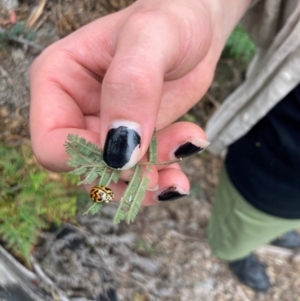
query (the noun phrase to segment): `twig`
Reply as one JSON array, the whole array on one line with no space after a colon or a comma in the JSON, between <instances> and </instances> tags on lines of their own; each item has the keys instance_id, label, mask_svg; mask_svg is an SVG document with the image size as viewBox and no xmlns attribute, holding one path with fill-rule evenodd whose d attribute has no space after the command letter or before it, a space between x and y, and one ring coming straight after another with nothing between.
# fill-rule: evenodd
<instances>
[{"instance_id":1,"label":"twig","mask_svg":"<svg viewBox=\"0 0 300 301\"><path fill-rule=\"evenodd\" d=\"M300 262L300 258L299 249L292 250L275 246L267 245L259 248L256 252L257 253L261 255L274 255L282 257L280 258L290 259L295 262Z\"/></svg>"},{"instance_id":2,"label":"twig","mask_svg":"<svg viewBox=\"0 0 300 301\"><path fill-rule=\"evenodd\" d=\"M173 229L169 231L169 236L173 236L179 239L180 239L184 240L182 241L189 240L197 242L202 242L204 241L200 239L202 238L196 237L189 236L181 233L180 233L177 231Z\"/></svg>"},{"instance_id":3,"label":"twig","mask_svg":"<svg viewBox=\"0 0 300 301\"><path fill-rule=\"evenodd\" d=\"M275 255L279 256L283 258L287 258L292 256L294 252L292 250L286 249L280 247L267 245L259 248L256 252L261 255Z\"/></svg>"},{"instance_id":4,"label":"twig","mask_svg":"<svg viewBox=\"0 0 300 301\"><path fill-rule=\"evenodd\" d=\"M129 278L130 280L131 281L135 283L144 290L145 293L148 297L151 296L149 291L145 285L132 277L126 273L124 273L114 269L114 270L110 268L107 264L99 262L97 262L97 265L105 269L113 274L116 274L124 278ZM83 229L68 223L63 223L66 225L82 234L86 240L88 244L92 247L94 252L101 258L102 256L98 249L96 248L91 240L90 235L87 231ZM100 239L104 241L109 245L115 247L115 245L114 245L109 242L104 238L101 235ZM117 248L116 247L116 251L118 251L119 255L124 256L122 257L126 259L126 258L122 252L117 250Z\"/></svg>"},{"instance_id":5,"label":"twig","mask_svg":"<svg viewBox=\"0 0 300 301\"><path fill-rule=\"evenodd\" d=\"M178 163L182 161L182 158L178 158L180 159L176 159L164 162L142 162L137 164L140 165L147 165L145 166L152 165L158 166L163 165L169 165L174 163Z\"/></svg>"},{"instance_id":6,"label":"twig","mask_svg":"<svg viewBox=\"0 0 300 301\"><path fill-rule=\"evenodd\" d=\"M37 6L36 6L31 14L28 19L26 23L26 27L28 28L32 28L34 24L35 24L42 14L44 10L44 8L46 4L47 0L40 0L40 1Z\"/></svg>"},{"instance_id":7,"label":"twig","mask_svg":"<svg viewBox=\"0 0 300 301\"><path fill-rule=\"evenodd\" d=\"M244 301L251 301L247 295L246 294L244 290L238 285L237 288L237 294L242 298L239 300Z\"/></svg>"},{"instance_id":8,"label":"twig","mask_svg":"<svg viewBox=\"0 0 300 301\"><path fill-rule=\"evenodd\" d=\"M0 259L2 258L7 263L14 268L17 273L17 275L24 279L26 279L31 282L35 282L37 279L36 275L21 264L9 253L2 247L0 245Z\"/></svg>"},{"instance_id":9,"label":"twig","mask_svg":"<svg viewBox=\"0 0 300 301\"><path fill-rule=\"evenodd\" d=\"M39 51L43 51L44 49L45 48L40 45L36 44L36 43L23 38L17 37L10 37L7 34L7 31L1 27L0 28L0 33L5 34L7 35L7 38L7 39L18 43L21 44L29 46Z\"/></svg>"},{"instance_id":10,"label":"twig","mask_svg":"<svg viewBox=\"0 0 300 301\"><path fill-rule=\"evenodd\" d=\"M7 193L13 193L22 189L22 186L20 185L16 185L7 190Z\"/></svg>"},{"instance_id":11,"label":"twig","mask_svg":"<svg viewBox=\"0 0 300 301\"><path fill-rule=\"evenodd\" d=\"M13 84L13 80L12 79L9 75L9 74L4 68L0 66L0 72L3 77L7 78L8 81L11 86Z\"/></svg>"},{"instance_id":12,"label":"twig","mask_svg":"<svg viewBox=\"0 0 300 301\"><path fill-rule=\"evenodd\" d=\"M205 96L206 96L209 101L216 107L214 108L218 108L220 105L216 99L213 95L212 93L208 92L207 92Z\"/></svg>"},{"instance_id":13,"label":"twig","mask_svg":"<svg viewBox=\"0 0 300 301\"><path fill-rule=\"evenodd\" d=\"M120 276L125 279L129 279L131 281L136 284L143 289L145 294L149 297L151 296L150 292L149 291L145 285L139 281L135 279L127 273L125 272L121 272L117 270L114 269L114 270L109 267L108 266L107 264L100 262L94 263L84 262L84 264L88 265L92 265L97 268L100 268L105 269L113 274L116 274ZM97 251L96 247L95 249L96 253L101 256L101 254ZM154 295L156 296L155 292Z\"/></svg>"},{"instance_id":14,"label":"twig","mask_svg":"<svg viewBox=\"0 0 300 301\"><path fill-rule=\"evenodd\" d=\"M46 14L45 16L43 16L39 22L33 27L34 32L35 31L39 30L40 27L44 24L48 17Z\"/></svg>"},{"instance_id":15,"label":"twig","mask_svg":"<svg viewBox=\"0 0 300 301\"><path fill-rule=\"evenodd\" d=\"M21 44L27 45L39 51L43 51L45 49L44 47L37 44L36 43L23 38L18 37L14 37L12 38L8 38L11 40L17 42Z\"/></svg>"},{"instance_id":16,"label":"twig","mask_svg":"<svg viewBox=\"0 0 300 301\"><path fill-rule=\"evenodd\" d=\"M58 299L58 300L63 301L70 301L70 300L53 282L44 272L32 255L30 258L30 259L32 266L35 272L42 281L51 288L52 292L52 295L57 295Z\"/></svg>"}]
</instances>

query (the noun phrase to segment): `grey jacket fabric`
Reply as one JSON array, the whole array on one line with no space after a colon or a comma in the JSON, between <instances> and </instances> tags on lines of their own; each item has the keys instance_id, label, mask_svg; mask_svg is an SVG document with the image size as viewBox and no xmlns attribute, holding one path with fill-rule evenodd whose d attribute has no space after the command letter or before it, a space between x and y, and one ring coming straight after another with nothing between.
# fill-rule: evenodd
<instances>
[{"instance_id":1,"label":"grey jacket fabric","mask_svg":"<svg viewBox=\"0 0 300 301\"><path fill-rule=\"evenodd\" d=\"M229 145L242 136L254 126L259 120L300 82L300 1L296 0L256 0L252 4L242 21L249 34L258 47L256 55L248 68L246 79L244 83L227 98L210 120L207 125L206 132L208 139L211 143L208 149L215 154L223 155Z\"/></svg>"}]
</instances>

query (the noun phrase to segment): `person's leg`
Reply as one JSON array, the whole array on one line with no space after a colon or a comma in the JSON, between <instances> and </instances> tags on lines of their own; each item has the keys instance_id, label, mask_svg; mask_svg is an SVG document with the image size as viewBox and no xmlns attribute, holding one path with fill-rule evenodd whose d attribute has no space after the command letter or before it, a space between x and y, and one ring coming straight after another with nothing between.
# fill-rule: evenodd
<instances>
[{"instance_id":1,"label":"person's leg","mask_svg":"<svg viewBox=\"0 0 300 301\"><path fill-rule=\"evenodd\" d=\"M256 286L253 282L253 276L248 282L242 277L246 275L239 275L241 269L248 269L249 274L253 274L250 266L254 267L254 277L260 283L262 270L259 271L258 267L260 264L257 260L253 259L252 252L261 245L268 243L285 233L300 226L300 219L285 219L273 216L260 211L248 203L241 195L232 184L227 174L225 166L224 165L221 171L215 201L212 210L212 215L208 227L208 239L213 252L220 259L230 262L229 266L242 282L256 290L266 290L268 286L266 282L264 287Z\"/></svg>"}]
</instances>

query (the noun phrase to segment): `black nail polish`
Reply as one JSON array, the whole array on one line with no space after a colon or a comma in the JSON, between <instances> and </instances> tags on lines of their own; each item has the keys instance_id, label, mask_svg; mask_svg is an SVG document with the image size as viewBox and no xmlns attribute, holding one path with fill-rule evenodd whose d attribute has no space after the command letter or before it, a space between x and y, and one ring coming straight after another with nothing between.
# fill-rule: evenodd
<instances>
[{"instance_id":1,"label":"black nail polish","mask_svg":"<svg viewBox=\"0 0 300 301\"><path fill-rule=\"evenodd\" d=\"M118 126L120 127L110 129L108 132L103 152L103 158L107 165L112 168L119 169L123 168L127 164L128 164L131 158L133 153L137 147L140 148L141 142L141 137L136 131L125 126Z\"/></svg>"},{"instance_id":2,"label":"black nail polish","mask_svg":"<svg viewBox=\"0 0 300 301\"><path fill-rule=\"evenodd\" d=\"M181 194L181 193L177 191L176 187L170 187L159 194L157 198L160 201L168 201L175 200L186 196L189 194Z\"/></svg>"},{"instance_id":3,"label":"black nail polish","mask_svg":"<svg viewBox=\"0 0 300 301\"><path fill-rule=\"evenodd\" d=\"M192 155L201 151L203 148L197 146L189 142L186 143L182 145L176 150L174 154L176 158L184 158L188 156Z\"/></svg>"}]
</instances>

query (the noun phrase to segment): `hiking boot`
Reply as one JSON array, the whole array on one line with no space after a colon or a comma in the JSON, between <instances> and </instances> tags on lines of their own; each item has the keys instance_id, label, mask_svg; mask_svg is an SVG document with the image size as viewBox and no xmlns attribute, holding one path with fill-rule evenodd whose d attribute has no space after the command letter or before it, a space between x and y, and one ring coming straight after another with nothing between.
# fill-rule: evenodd
<instances>
[{"instance_id":1,"label":"hiking boot","mask_svg":"<svg viewBox=\"0 0 300 301\"><path fill-rule=\"evenodd\" d=\"M237 278L241 282L255 291L264 292L269 289L271 285L268 277L265 270L265 266L260 262L254 254L250 254L250 255L246 257L239 260L229 262L228 264L230 269Z\"/></svg>"},{"instance_id":2,"label":"hiking boot","mask_svg":"<svg viewBox=\"0 0 300 301\"><path fill-rule=\"evenodd\" d=\"M291 249L295 249L300 248L300 235L297 231L293 230L285 234L279 238L271 242L272 245L278 246L284 248Z\"/></svg>"}]
</instances>

